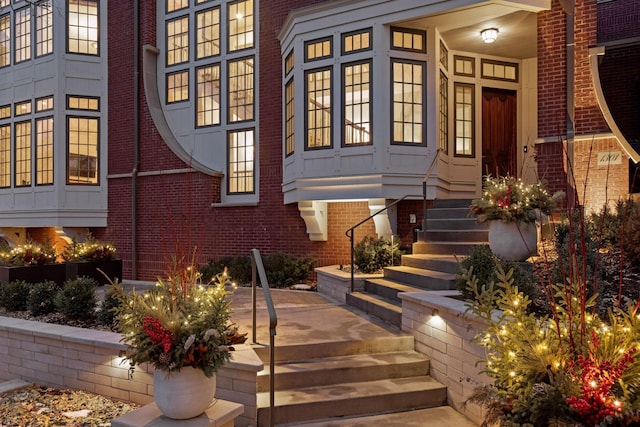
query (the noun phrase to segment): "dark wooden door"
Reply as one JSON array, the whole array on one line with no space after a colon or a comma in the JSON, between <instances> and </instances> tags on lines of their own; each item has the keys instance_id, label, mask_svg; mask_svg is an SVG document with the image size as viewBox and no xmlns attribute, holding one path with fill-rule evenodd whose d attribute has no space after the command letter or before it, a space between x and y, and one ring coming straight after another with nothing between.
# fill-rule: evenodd
<instances>
[{"instance_id":1,"label":"dark wooden door","mask_svg":"<svg viewBox=\"0 0 640 427\"><path fill-rule=\"evenodd\" d=\"M517 177L517 100L516 91L491 88L483 88L482 113L482 175L503 176L509 174Z\"/></svg>"}]
</instances>

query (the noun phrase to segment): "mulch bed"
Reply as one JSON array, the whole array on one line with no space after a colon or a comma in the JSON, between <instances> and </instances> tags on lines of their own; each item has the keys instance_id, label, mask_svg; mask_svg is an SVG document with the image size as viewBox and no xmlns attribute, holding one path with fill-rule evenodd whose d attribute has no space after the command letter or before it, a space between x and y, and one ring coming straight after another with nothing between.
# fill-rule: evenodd
<instances>
[{"instance_id":1,"label":"mulch bed","mask_svg":"<svg viewBox=\"0 0 640 427\"><path fill-rule=\"evenodd\" d=\"M0 394L0 427L51 427L55 426L76 427L89 427L110 426L111 420L137 409L139 405L115 400L99 395L78 390L60 389L39 386L33 384L24 388Z\"/></svg>"}]
</instances>

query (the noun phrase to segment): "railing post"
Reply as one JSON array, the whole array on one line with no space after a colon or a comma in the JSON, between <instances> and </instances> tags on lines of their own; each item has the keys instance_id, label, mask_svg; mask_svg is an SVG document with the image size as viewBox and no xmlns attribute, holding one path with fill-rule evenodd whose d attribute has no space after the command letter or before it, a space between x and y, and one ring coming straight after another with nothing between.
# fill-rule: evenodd
<instances>
[{"instance_id":1,"label":"railing post","mask_svg":"<svg viewBox=\"0 0 640 427\"><path fill-rule=\"evenodd\" d=\"M351 228L349 236L350 240L350 281L351 293L354 293L354 272L355 268L354 257L354 230L352 229Z\"/></svg>"},{"instance_id":2,"label":"railing post","mask_svg":"<svg viewBox=\"0 0 640 427\"><path fill-rule=\"evenodd\" d=\"M427 217L427 182L425 179L422 184L423 190L423 214L422 218L421 231L426 231Z\"/></svg>"},{"instance_id":3,"label":"railing post","mask_svg":"<svg viewBox=\"0 0 640 427\"><path fill-rule=\"evenodd\" d=\"M256 293L257 271L255 258L252 253L251 259L252 267L252 326L253 344L257 344L256 323Z\"/></svg>"}]
</instances>

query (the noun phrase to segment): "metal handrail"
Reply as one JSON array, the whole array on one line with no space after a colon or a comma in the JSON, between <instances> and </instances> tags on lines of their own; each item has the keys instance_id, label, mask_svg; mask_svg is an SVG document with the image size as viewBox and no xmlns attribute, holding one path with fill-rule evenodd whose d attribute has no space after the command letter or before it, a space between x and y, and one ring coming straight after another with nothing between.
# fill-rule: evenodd
<instances>
[{"instance_id":1,"label":"metal handrail","mask_svg":"<svg viewBox=\"0 0 640 427\"><path fill-rule=\"evenodd\" d=\"M251 253L252 269L252 319L253 323L252 327L253 339L253 343L257 345L256 328L256 279L259 278L264 295L269 315L270 355L270 409L269 413L270 421L270 427L274 427L275 387L275 382L274 378L275 368L275 340L277 321L277 317L274 305L271 296L270 289L260 253L258 249L252 249Z\"/></svg>"},{"instance_id":2,"label":"metal handrail","mask_svg":"<svg viewBox=\"0 0 640 427\"><path fill-rule=\"evenodd\" d=\"M438 148L432 161L423 179L423 195L406 195L381 209L348 229L345 233L350 240L350 277L351 293L354 293L354 273L355 269L354 260L354 230L361 225L404 200L408 198L422 198L423 202L423 212L422 229L426 231L427 203L427 194L426 187L427 181L431 173L442 150Z\"/></svg>"}]
</instances>

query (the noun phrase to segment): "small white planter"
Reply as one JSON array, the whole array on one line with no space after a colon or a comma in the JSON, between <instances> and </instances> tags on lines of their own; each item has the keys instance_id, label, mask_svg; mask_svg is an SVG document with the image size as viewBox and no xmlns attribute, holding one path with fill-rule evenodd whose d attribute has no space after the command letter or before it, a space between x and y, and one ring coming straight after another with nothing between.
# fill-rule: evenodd
<instances>
[{"instance_id":1,"label":"small white planter","mask_svg":"<svg viewBox=\"0 0 640 427\"><path fill-rule=\"evenodd\" d=\"M504 222L497 220L492 220L489 224L489 231L488 235L489 245L494 254L506 260L513 261L523 261L536 253L537 249L537 228L535 223L513 222Z\"/></svg>"},{"instance_id":2,"label":"small white planter","mask_svg":"<svg viewBox=\"0 0 640 427\"><path fill-rule=\"evenodd\" d=\"M161 370L154 371L153 381L154 387L154 399L157 406L164 416L173 419L189 419L200 415L210 406L214 399L216 388L216 375L207 378L202 370L190 367L186 367L178 371L169 373Z\"/></svg>"}]
</instances>

